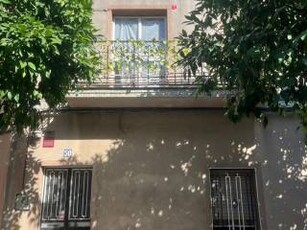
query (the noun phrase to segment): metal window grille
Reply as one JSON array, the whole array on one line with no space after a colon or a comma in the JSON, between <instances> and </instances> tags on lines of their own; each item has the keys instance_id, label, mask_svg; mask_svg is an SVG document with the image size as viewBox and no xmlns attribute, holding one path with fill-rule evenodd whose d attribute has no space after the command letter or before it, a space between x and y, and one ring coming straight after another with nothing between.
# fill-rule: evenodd
<instances>
[{"instance_id":1,"label":"metal window grille","mask_svg":"<svg viewBox=\"0 0 307 230\"><path fill-rule=\"evenodd\" d=\"M211 193L211 198L213 222L213 230L260 230L257 204L257 200L255 176L255 171L251 169L242 169L238 170L226 169L210 169Z\"/></svg>"},{"instance_id":2,"label":"metal window grille","mask_svg":"<svg viewBox=\"0 0 307 230\"><path fill-rule=\"evenodd\" d=\"M44 181L43 196L41 220L41 230L62 229L90 229L90 205L91 183L92 173L90 169L53 169L47 168L44 172Z\"/></svg>"}]
</instances>

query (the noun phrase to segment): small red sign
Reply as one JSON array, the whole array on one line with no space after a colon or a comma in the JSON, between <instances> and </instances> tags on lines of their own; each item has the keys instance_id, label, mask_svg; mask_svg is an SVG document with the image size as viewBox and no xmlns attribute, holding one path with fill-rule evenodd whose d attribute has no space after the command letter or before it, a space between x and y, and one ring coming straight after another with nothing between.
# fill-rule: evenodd
<instances>
[{"instance_id":1,"label":"small red sign","mask_svg":"<svg viewBox=\"0 0 307 230\"><path fill-rule=\"evenodd\" d=\"M51 139L43 138L43 148L53 148L54 146L54 139Z\"/></svg>"},{"instance_id":2,"label":"small red sign","mask_svg":"<svg viewBox=\"0 0 307 230\"><path fill-rule=\"evenodd\" d=\"M42 147L45 148L53 148L54 146L54 140L55 135L53 131L46 131L44 134L43 142Z\"/></svg>"}]
</instances>

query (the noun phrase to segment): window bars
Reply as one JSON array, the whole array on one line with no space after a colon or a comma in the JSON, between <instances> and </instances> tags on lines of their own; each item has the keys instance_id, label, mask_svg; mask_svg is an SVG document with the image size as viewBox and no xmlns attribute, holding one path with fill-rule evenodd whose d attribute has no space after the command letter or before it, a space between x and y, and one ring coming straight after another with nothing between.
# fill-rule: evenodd
<instances>
[{"instance_id":1,"label":"window bars","mask_svg":"<svg viewBox=\"0 0 307 230\"><path fill-rule=\"evenodd\" d=\"M45 169L42 207L41 224L41 229L47 230L52 229L90 229L90 206L91 184L92 173L90 169L49 169Z\"/></svg>"},{"instance_id":2,"label":"window bars","mask_svg":"<svg viewBox=\"0 0 307 230\"><path fill-rule=\"evenodd\" d=\"M260 230L259 226L257 204L257 199L255 177L255 172L251 169L241 169L237 170L229 169L210 169L211 191L212 214L213 220L213 230Z\"/></svg>"}]
</instances>

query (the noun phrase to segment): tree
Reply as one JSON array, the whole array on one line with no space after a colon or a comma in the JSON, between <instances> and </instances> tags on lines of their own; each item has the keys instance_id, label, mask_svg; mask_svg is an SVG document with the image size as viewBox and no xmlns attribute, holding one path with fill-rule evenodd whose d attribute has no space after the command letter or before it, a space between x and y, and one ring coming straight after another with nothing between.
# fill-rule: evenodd
<instances>
[{"instance_id":1,"label":"tree","mask_svg":"<svg viewBox=\"0 0 307 230\"><path fill-rule=\"evenodd\" d=\"M266 119L263 113L263 108L282 113L289 109L298 113L305 128L307 127L307 6L306 0L285 0L281 1L269 0L238 0L234 1L228 0L197 0L196 8L186 16L187 23L194 26L191 33L183 31L179 37L181 46L180 53L183 59L179 62L189 67L194 74L199 67L204 64L208 71L208 75L198 77L197 81L201 84L200 91L208 92L219 87L223 87L231 92L227 98L227 115L234 121L238 121L244 116L254 114L266 123Z\"/></svg>"},{"instance_id":2,"label":"tree","mask_svg":"<svg viewBox=\"0 0 307 230\"><path fill-rule=\"evenodd\" d=\"M50 108L54 108L65 100L65 96L70 90L75 88L77 83L81 80L90 81L97 74L99 59L94 46L97 36L91 21L91 2L87 0L0 0L0 131L12 129L19 132L28 127L33 128L38 127L40 115L40 104L43 100Z\"/></svg>"}]
</instances>

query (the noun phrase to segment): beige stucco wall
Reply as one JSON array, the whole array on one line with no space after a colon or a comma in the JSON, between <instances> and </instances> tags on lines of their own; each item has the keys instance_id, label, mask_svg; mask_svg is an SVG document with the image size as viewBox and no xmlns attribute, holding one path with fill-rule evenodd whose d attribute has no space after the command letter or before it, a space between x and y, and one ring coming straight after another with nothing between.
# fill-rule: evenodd
<instances>
[{"instance_id":1,"label":"beige stucco wall","mask_svg":"<svg viewBox=\"0 0 307 230\"><path fill-rule=\"evenodd\" d=\"M0 135L0 227L1 225L3 208L5 197L5 192L8 166L9 164L10 142L10 134L4 134Z\"/></svg>"},{"instance_id":2,"label":"beige stucco wall","mask_svg":"<svg viewBox=\"0 0 307 230\"><path fill-rule=\"evenodd\" d=\"M32 207L30 211L16 212L19 216L6 224L3 229L11 229L11 225L19 229L37 229L38 224L43 175L42 166L76 165L80 166L93 165L92 197L91 208L93 228L101 230L144 229L148 230L165 229L185 230L189 229L198 230L210 229L211 217L209 191L210 187L208 179L209 167L247 167L256 168L260 211L262 229L307 229L306 216L307 192L306 179L306 154L301 134L296 129L298 123L295 119L271 117L269 126L265 129L252 119L247 119L236 125L229 122L224 116L222 110L138 110L132 111L112 110L104 111L66 112L56 117L47 129L55 131L55 148L41 148L41 141L29 149L27 181ZM65 148L72 148L74 156L70 159L64 159L62 154Z\"/></svg>"},{"instance_id":3,"label":"beige stucco wall","mask_svg":"<svg viewBox=\"0 0 307 230\"><path fill-rule=\"evenodd\" d=\"M14 211L14 207L16 194L22 191L26 182L24 177L25 167L25 163L27 156L28 151L27 146L27 139L25 135L21 134L14 134L6 136L6 140L5 144L6 154L1 160L5 160L3 162L1 161L3 168L1 167L0 172L2 169L4 181L4 185L1 189L3 194L5 197L3 204L3 211L1 212L2 222L2 229L19 229L19 219L22 213Z\"/></svg>"},{"instance_id":4,"label":"beige stucco wall","mask_svg":"<svg viewBox=\"0 0 307 230\"><path fill-rule=\"evenodd\" d=\"M190 27L182 23L185 21L185 16L194 8L195 2L191 0L142 0L144 1L136 0L97 0L93 2L93 21L100 34L104 35L108 39L113 39L113 33L112 16L116 10L136 10L136 15L143 14L146 10L150 16L150 11L159 10L166 10L166 15L153 15L158 16L167 16L167 22L168 38L172 39L177 36L178 36L182 29L187 29L189 31ZM177 9L172 9L172 5L176 5ZM134 16L133 14L128 16Z\"/></svg>"},{"instance_id":5,"label":"beige stucco wall","mask_svg":"<svg viewBox=\"0 0 307 230\"><path fill-rule=\"evenodd\" d=\"M263 180L263 194L265 206L265 216L267 224L267 229L307 229L307 153L303 135L300 129L298 129L300 125L299 121L292 116L282 117L270 114L269 117L269 123L265 130L259 123L256 127L257 154L260 156L257 159L261 168L261 172Z\"/></svg>"}]
</instances>

